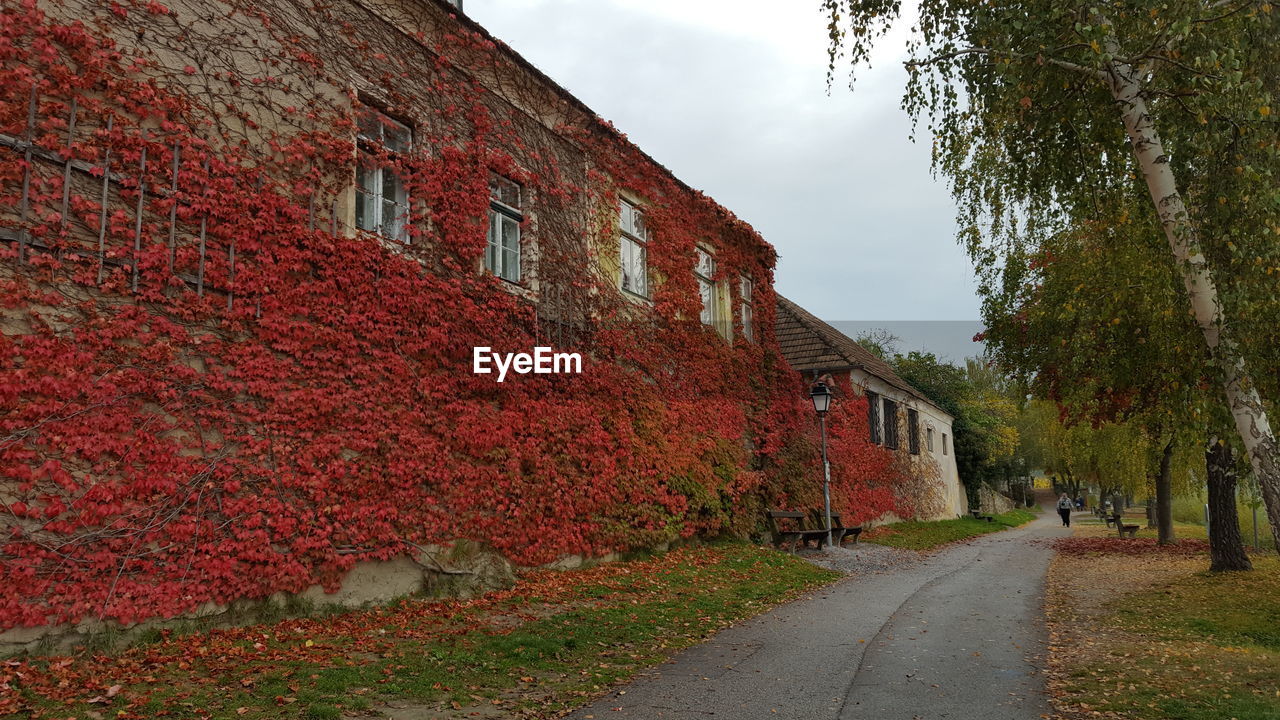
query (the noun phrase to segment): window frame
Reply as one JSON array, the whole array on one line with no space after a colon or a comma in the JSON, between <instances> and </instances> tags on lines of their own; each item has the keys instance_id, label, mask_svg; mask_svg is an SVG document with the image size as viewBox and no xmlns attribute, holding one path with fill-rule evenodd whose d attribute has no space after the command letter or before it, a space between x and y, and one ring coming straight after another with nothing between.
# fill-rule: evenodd
<instances>
[{"instance_id":1,"label":"window frame","mask_svg":"<svg viewBox=\"0 0 1280 720\"><path fill-rule=\"evenodd\" d=\"M918 410L908 407L907 412L908 448L911 455L920 455L921 451L919 425L919 414Z\"/></svg>"},{"instance_id":2,"label":"window frame","mask_svg":"<svg viewBox=\"0 0 1280 720\"><path fill-rule=\"evenodd\" d=\"M739 318L742 325L744 338L751 342L755 342L754 321L754 309L753 302L754 284L752 279L746 275L739 275L739 293L740 299Z\"/></svg>"},{"instance_id":3,"label":"window frame","mask_svg":"<svg viewBox=\"0 0 1280 720\"><path fill-rule=\"evenodd\" d=\"M926 445L928 452L932 453L935 452L934 433L935 432L933 427L926 427Z\"/></svg>"},{"instance_id":4,"label":"window frame","mask_svg":"<svg viewBox=\"0 0 1280 720\"><path fill-rule=\"evenodd\" d=\"M874 445L882 445L882 438L880 418L880 402L881 396L877 393L868 389L866 393L868 404L868 419L870 440Z\"/></svg>"},{"instance_id":5,"label":"window frame","mask_svg":"<svg viewBox=\"0 0 1280 720\"><path fill-rule=\"evenodd\" d=\"M652 239L652 232L644 221L645 214L641 205L619 195L619 219L618 223L619 241L619 261L620 265L619 288L623 293L645 300L651 300L651 292L647 252L649 244ZM638 291L628 286L628 264L627 250L628 246L639 253L643 285ZM635 221L640 219L639 228Z\"/></svg>"},{"instance_id":6,"label":"window frame","mask_svg":"<svg viewBox=\"0 0 1280 720\"><path fill-rule=\"evenodd\" d=\"M897 401L882 396L881 400L883 406L881 415L883 424L883 428L884 448L896 450L899 446L899 438L897 416L897 411L898 405Z\"/></svg>"},{"instance_id":7,"label":"window frame","mask_svg":"<svg viewBox=\"0 0 1280 720\"><path fill-rule=\"evenodd\" d=\"M705 325L720 332L720 327L723 320L720 316L720 295L718 283L714 279L716 268L716 259L714 253L702 246L695 246L695 263L693 272L699 288L699 296L703 305L699 320Z\"/></svg>"},{"instance_id":8,"label":"window frame","mask_svg":"<svg viewBox=\"0 0 1280 720\"><path fill-rule=\"evenodd\" d=\"M490 171L490 204L483 266L497 278L520 286L524 278L523 236L525 189L523 185L499 173ZM503 222L509 222L514 227L515 237L514 249L508 248L505 242L506 238L501 232ZM501 189L504 182L515 189L515 200L517 204L513 206L501 197ZM506 253L514 253L515 268L514 277L510 277ZM501 267L495 267L493 259L498 260ZM498 228L498 235L495 243L495 228Z\"/></svg>"},{"instance_id":9,"label":"window frame","mask_svg":"<svg viewBox=\"0 0 1280 720\"><path fill-rule=\"evenodd\" d=\"M948 447L947 436L946 432L941 434L942 440L942 453L944 456L948 455Z\"/></svg>"},{"instance_id":10,"label":"window frame","mask_svg":"<svg viewBox=\"0 0 1280 720\"><path fill-rule=\"evenodd\" d=\"M412 151L414 144L414 128L412 124L388 114L379 104L358 100L357 114L354 224L358 230L373 233L386 240L405 245L411 244L410 228L412 200L401 174L394 168L388 167L386 157L395 157ZM395 234L387 234L384 213L388 202L400 208L403 215ZM405 137L404 148L396 148L388 145L386 132L389 125L402 130ZM387 174L396 180L398 197L389 201L385 195ZM378 136L374 137L365 132L368 128L362 121L366 115L377 123ZM362 182L367 172L368 183Z\"/></svg>"}]
</instances>

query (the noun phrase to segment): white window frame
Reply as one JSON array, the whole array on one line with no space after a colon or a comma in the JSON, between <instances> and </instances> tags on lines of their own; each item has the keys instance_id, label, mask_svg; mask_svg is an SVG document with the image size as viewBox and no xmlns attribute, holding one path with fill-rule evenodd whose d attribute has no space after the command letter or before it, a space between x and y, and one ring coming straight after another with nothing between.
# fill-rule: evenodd
<instances>
[{"instance_id":1,"label":"white window frame","mask_svg":"<svg viewBox=\"0 0 1280 720\"><path fill-rule=\"evenodd\" d=\"M927 450L931 453L935 452L934 439L934 427L926 427L926 442Z\"/></svg>"},{"instance_id":2,"label":"white window frame","mask_svg":"<svg viewBox=\"0 0 1280 720\"><path fill-rule=\"evenodd\" d=\"M740 320L742 324L744 337L749 341L755 342L753 299L754 285L750 276L742 275L739 282L740 302Z\"/></svg>"},{"instance_id":3,"label":"white window frame","mask_svg":"<svg viewBox=\"0 0 1280 720\"><path fill-rule=\"evenodd\" d=\"M394 155L412 150L413 136L412 128L369 105L363 104L356 111L361 115L357 119L357 161L355 185L355 222L358 229L377 234L385 239L405 244L409 243L410 200L404 180L380 157L385 154ZM393 197L387 198L388 181L392 182ZM397 212L396 217L386 218L389 207ZM372 118L376 123L365 122L365 118ZM397 132L390 134L389 129Z\"/></svg>"},{"instance_id":4,"label":"white window frame","mask_svg":"<svg viewBox=\"0 0 1280 720\"><path fill-rule=\"evenodd\" d=\"M638 205L624 198L619 198L619 254L620 268L619 287L623 292L645 299L650 299L649 276L647 258L648 244L652 237L652 233L644 223L644 212ZM634 271L638 266L639 272L628 272Z\"/></svg>"},{"instance_id":5,"label":"white window frame","mask_svg":"<svg viewBox=\"0 0 1280 720\"><path fill-rule=\"evenodd\" d=\"M490 173L490 203L486 250L484 256L484 266L502 280L519 284L522 278L522 245L521 228L524 218L523 211L524 189L520 184L496 173ZM508 228L514 233L514 242L512 247L511 236L504 233Z\"/></svg>"},{"instance_id":6,"label":"white window frame","mask_svg":"<svg viewBox=\"0 0 1280 720\"><path fill-rule=\"evenodd\" d=\"M704 247L699 246L695 248L696 256L694 272L699 288L699 294L702 304L700 319L703 324L719 330L721 325L719 288L714 278L716 270L716 262L714 254Z\"/></svg>"}]
</instances>

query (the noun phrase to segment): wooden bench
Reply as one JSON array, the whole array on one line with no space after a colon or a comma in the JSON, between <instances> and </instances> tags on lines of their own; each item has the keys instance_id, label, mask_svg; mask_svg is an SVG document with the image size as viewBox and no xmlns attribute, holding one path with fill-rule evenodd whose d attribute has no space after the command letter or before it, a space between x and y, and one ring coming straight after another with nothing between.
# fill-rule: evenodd
<instances>
[{"instance_id":1,"label":"wooden bench","mask_svg":"<svg viewBox=\"0 0 1280 720\"><path fill-rule=\"evenodd\" d=\"M1136 533L1139 528L1138 524L1125 524L1121 515L1117 514L1108 518L1109 525L1113 523L1117 527L1120 538L1127 536L1131 538L1136 538Z\"/></svg>"},{"instance_id":2,"label":"wooden bench","mask_svg":"<svg viewBox=\"0 0 1280 720\"><path fill-rule=\"evenodd\" d=\"M840 513L835 512L831 514L831 535L834 545L838 547L849 537L853 537L855 544L863 531L862 526L854 527L847 527L843 525ZM813 509L810 513L813 527L818 528L825 527L825 512L820 509Z\"/></svg>"},{"instance_id":3,"label":"wooden bench","mask_svg":"<svg viewBox=\"0 0 1280 720\"><path fill-rule=\"evenodd\" d=\"M977 520L985 520L988 522L994 522L994 516L982 513L979 509L971 508L970 513L973 518Z\"/></svg>"},{"instance_id":4,"label":"wooden bench","mask_svg":"<svg viewBox=\"0 0 1280 720\"><path fill-rule=\"evenodd\" d=\"M809 540L815 541L820 548L826 540L828 535L827 530L810 528L805 526L805 514L801 512L773 509L768 511L767 515L774 542L777 547L781 547L789 541L791 544L790 551L794 552L798 544L802 543L807 547Z\"/></svg>"}]
</instances>

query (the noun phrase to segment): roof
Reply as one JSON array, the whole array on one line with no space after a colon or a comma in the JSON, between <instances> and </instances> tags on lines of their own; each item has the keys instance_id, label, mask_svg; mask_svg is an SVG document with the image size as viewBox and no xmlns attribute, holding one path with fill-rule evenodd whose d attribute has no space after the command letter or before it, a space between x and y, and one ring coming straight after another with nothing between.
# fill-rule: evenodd
<instances>
[{"instance_id":1,"label":"roof","mask_svg":"<svg viewBox=\"0 0 1280 720\"><path fill-rule=\"evenodd\" d=\"M901 378L888 363L855 341L786 298L778 294L775 330L782 354L793 368L801 372L832 372L852 370L861 370L896 388L932 405L926 396Z\"/></svg>"}]
</instances>

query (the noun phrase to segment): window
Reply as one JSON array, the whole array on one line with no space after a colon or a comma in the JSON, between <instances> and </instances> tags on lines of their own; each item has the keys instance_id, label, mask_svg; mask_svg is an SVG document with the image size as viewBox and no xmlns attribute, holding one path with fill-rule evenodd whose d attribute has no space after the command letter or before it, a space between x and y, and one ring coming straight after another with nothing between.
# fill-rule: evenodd
<instances>
[{"instance_id":1,"label":"window","mask_svg":"<svg viewBox=\"0 0 1280 720\"><path fill-rule=\"evenodd\" d=\"M647 246L650 234L644 222L643 212L633 204L625 200L620 200L620 249L621 271L620 288L625 291L641 297L648 297Z\"/></svg>"},{"instance_id":2,"label":"window","mask_svg":"<svg viewBox=\"0 0 1280 720\"><path fill-rule=\"evenodd\" d=\"M490 203L488 239L484 260L485 267L500 278L516 283L521 280L521 253L520 230L522 216L522 189L520 185L495 173L490 173Z\"/></svg>"},{"instance_id":3,"label":"window","mask_svg":"<svg viewBox=\"0 0 1280 720\"><path fill-rule=\"evenodd\" d=\"M745 276L740 276L740 319L743 329L743 333L745 338L750 341L754 341L753 315L753 284L750 278Z\"/></svg>"},{"instance_id":4,"label":"window","mask_svg":"<svg viewBox=\"0 0 1280 720\"><path fill-rule=\"evenodd\" d=\"M879 415L880 400L878 394L868 390L866 394L868 403L868 421L870 432L870 441L877 445L881 443L881 431Z\"/></svg>"},{"instance_id":5,"label":"window","mask_svg":"<svg viewBox=\"0 0 1280 720\"><path fill-rule=\"evenodd\" d=\"M926 445L927 449L930 453L934 452L934 429L930 427L926 429Z\"/></svg>"},{"instance_id":6,"label":"window","mask_svg":"<svg viewBox=\"0 0 1280 720\"><path fill-rule=\"evenodd\" d=\"M943 433L941 436L942 440L942 451L943 455L948 455L948 445L947 434Z\"/></svg>"},{"instance_id":7,"label":"window","mask_svg":"<svg viewBox=\"0 0 1280 720\"><path fill-rule=\"evenodd\" d=\"M697 258L694 273L697 279L702 306L700 317L703 324L718 328L720 323L719 293L713 278L716 267L715 258L707 251L702 248L696 248L696 254Z\"/></svg>"},{"instance_id":8,"label":"window","mask_svg":"<svg viewBox=\"0 0 1280 720\"><path fill-rule=\"evenodd\" d=\"M907 409L908 437L909 452L914 455L920 455L920 440L918 411L914 409Z\"/></svg>"},{"instance_id":9,"label":"window","mask_svg":"<svg viewBox=\"0 0 1280 720\"><path fill-rule=\"evenodd\" d=\"M883 421L884 447L891 449L898 449L898 441L897 403L887 398L883 398Z\"/></svg>"},{"instance_id":10,"label":"window","mask_svg":"<svg viewBox=\"0 0 1280 720\"><path fill-rule=\"evenodd\" d=\"M357 109L358 134L357 138L358 158L356 173L356 225L359 229L377 233L387 239L408 243L409 199L404 182L395 169L395 155L411 150L412 133L409 127L370 107L362 106Z\"/></svg>"}]
</instances>

